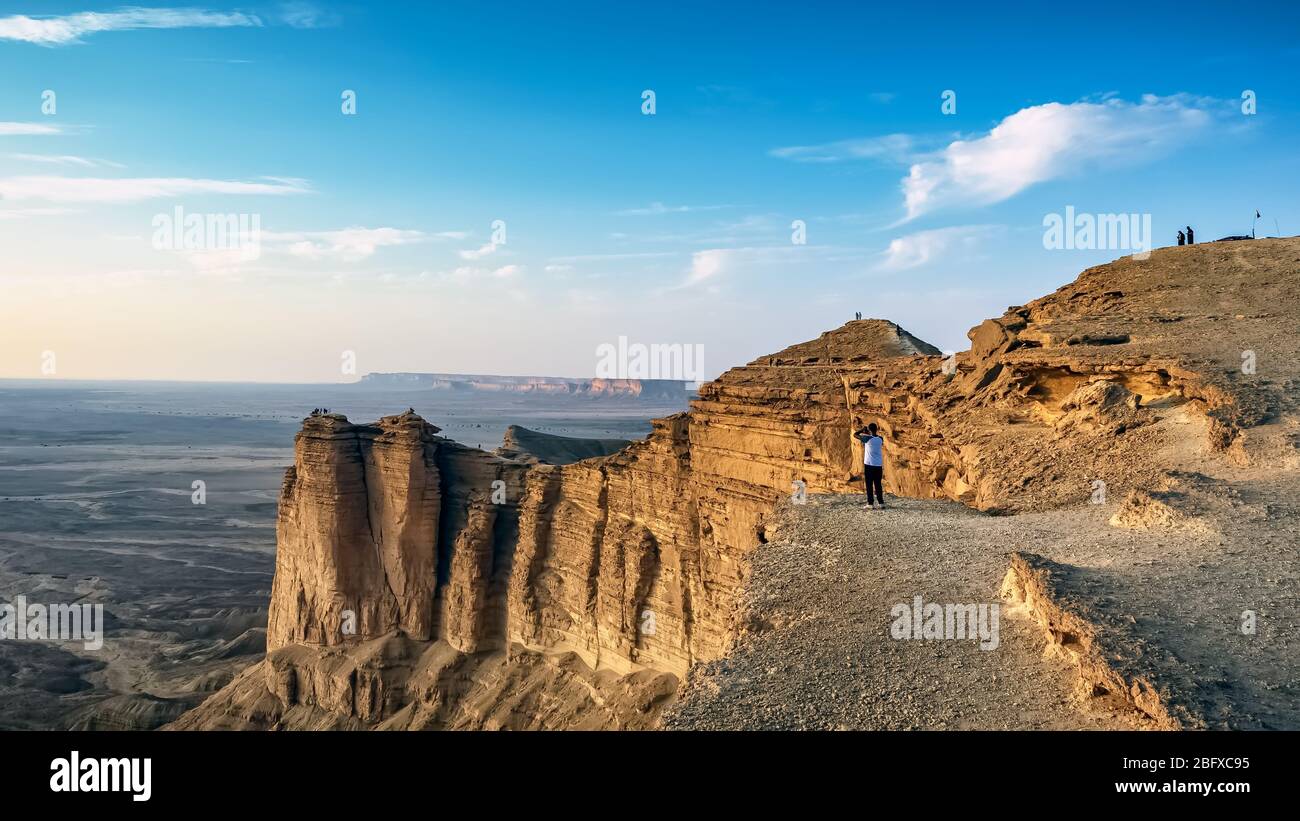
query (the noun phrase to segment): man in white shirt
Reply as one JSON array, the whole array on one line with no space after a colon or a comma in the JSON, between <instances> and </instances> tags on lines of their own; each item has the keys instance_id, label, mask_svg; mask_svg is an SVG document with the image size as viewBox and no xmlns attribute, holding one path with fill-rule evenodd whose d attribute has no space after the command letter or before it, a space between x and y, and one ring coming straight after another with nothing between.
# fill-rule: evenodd
<instances>
[{"instance_id":1,"label":"man in white shirt","mask_svg":"<svg viewBox=\"0 0 1300 821\"><path fill-rule=\"evenodd\" d=\"M880 509L885 509L882 486L883 472L883 438L878 433L877 425L873 422L866 427L855 432L855 437L863 443L864 459L864 483L868 500L867 509L873 508L873 501L878 501Z\"/></svg>"}]
</instances>

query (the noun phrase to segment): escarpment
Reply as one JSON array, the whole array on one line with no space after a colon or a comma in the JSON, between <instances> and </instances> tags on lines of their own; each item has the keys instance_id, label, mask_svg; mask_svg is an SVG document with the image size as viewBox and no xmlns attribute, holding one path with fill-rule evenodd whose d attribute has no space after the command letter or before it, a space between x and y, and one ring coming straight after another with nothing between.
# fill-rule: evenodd
<instances>
[{"instance_id":1,"label":"escarpment","mask_svg":"<svg viewBox=\"0 0 1300 821\"><path fill-rule=\"evenodd\" d=\"M1010 513L1081 503L1102 484L1118 497L1160 475L1162 454L1192 433L1211 448L1240 448L1250 428L1270 418L1296 384L1285 377L1254 379L1239 367L1253 332L1265 333L1274 301L1294 301L1280 272L1300 256L1296 240L1274 240L1238 247L1168 249L1085 271L1075 282L970 330L971 349L948 358L889 321L860 320L735 369L702 386L688 412L655 421L650 435L612 454L559 465L464 447L413 413L358 426L335 414L305 421L280 497L277 562L267 636L268 658L173 725L179 727L649 727L691 665L727 653L752 550L764 541L771 513L785 498L860 489L862 454L852 430L875 421L885 435L885 491L905 496L955 500L981 510ZM563 693L562 707L548 713L546 693Z\"/></svg>"}]
</instances>

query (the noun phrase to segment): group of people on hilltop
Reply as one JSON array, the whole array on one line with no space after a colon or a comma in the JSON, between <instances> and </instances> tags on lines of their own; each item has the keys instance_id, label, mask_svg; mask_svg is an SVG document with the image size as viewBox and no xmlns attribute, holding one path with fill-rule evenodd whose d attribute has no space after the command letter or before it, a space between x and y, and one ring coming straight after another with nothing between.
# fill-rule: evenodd
<instances>
[{"instance_id":1,"label":"group of people on hilltop","mask_svg":"<svg viewBox=\"0 0 1300 821\"><path fill-rule=\"evenodd\" d=\"M1177 235L1178 239L1177 244L1180 246L1194 244L1194 232L1191 226L1187 226L1185 232L1180 230Z\"/></svg>"},{"instance_id":2,"label":"group of people on hilltop","mask_svg":"<svg viewBox=\"0 0 1300 821\"><path fill-rule=\"evenodd\" d=\"M329 409L325 408L316 408L312 410L310 416L316 416L329 414Z\"/></svg>"}]
</instances>

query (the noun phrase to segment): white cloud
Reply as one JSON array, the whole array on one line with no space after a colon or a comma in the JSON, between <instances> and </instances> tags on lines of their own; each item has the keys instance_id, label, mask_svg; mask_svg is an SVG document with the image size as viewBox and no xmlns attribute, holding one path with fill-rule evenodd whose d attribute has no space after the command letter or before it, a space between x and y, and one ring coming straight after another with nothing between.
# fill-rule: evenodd
<instances>
[{"instance_id":1,"label":"white cloud","mask_svg":"<svg viewBox=\"0 0 1300 821\"><path fill-rule=\"evenodd\" d=\"M1135 163L1166 151L1206 128L1213 120L1208 101L1183 95L1168 97L1144 96L1138 104L1110 98L1098 102L1052 103L1025 108L1005 118L984 137L955 141L934 155L913 164L902 184L908 221L942 207L989 204L1002 201L1035 184L1096 168Z\"/></svg>"},{"instance_id":2,"label":"white cloud","mask_svg":"<svg viewBox=\"0 0 1300 821\"><path fill-rule=\"evenodd\" d=\"M905 134L891 134L875 137L846 140L816 145L791 146L772 149L769 155L798 162L828 163L860 159L877 159L894 162L906 162L912 157L915 147L915 138Z\"/></svg>"},{"instance_id":3,"label":"white cloud","mask_svg":"<svg viewBox=\"0 0 1300 821\"><path fill-rule=\"evenodd\" d=\"M107 178L40 176L0 177L0 198L8 200L39 200L53 202L125 203L194 194L279 195L304 193L310 191L305 181L279 178L266 178L267 182L255 182L185 178Z\"/></svg>"},{"instance_id":4,"label":"white cloud","mask_svg":"<svg viewBox=\"0 0 1300 821\"><path fill-rule=\"evenodd\" d=\"M170 9L137 7L108 12L84 12L65 15L34 18L23 15L14 15L0 19L0 39L16 40L51 47L80 42L83 35L100 32L142 29L165 29L262 26L259 17L238 12L218 12L199 9Z\"/></svg>"},{"instance_id":5,"label":"white cloud","mask_svg":"<svg viewBox=\"0 0 1300 821\"><path fill-rule=\"evenodd\" d=\"M182 252L184 257L198 270L210 274L223 273L232 274L239 273L246 263L255 262L260 258L261 248L255 243L233 248Z\"/></svg>"},{"instance_id":6,"label":"white cloud","mask_svg":"<svg viewBox=\"0 0 1300 821\"><path fill-rule=\"evenodd\" d=\"M262 232L262 241L273 244L285 244L289 254L300 258L313 260L334 259L345 261L356 261L370 257L381 247L397 246L422 241L428 237L424 232L387 227L375 228L352 227L333 231L301 232Z\"/></svg>"},{"instance_id":7,"label":"white cloud","mask_svg":"<svg viewBox=\"0 0 1300 821\"><path fill-rule=\"evenodd\" d=\"M554 257L551 261L557 263L592 262L597 262L677 256L677 252L630 252L628 253L593 254Z\"/></svg>"},{"instance_id":8,"label":"white cloud","mask_svg":"<svg viewBox=\"0 0 1300 821\"><path fill-rule=\"evenodd\" d=\"M795 246L754 246L738 248L710 248L690 254L690 267L683 280L667 290L676 291L704 285L706 290L715 291L720 287L718 281L739 270L754 272L766 266L812 265L814 260L821 262L843 262L857 266L866 260L852 249L833 246Z\"/></svg>"},{"instance_id":9,"label":"white cloud","mask_svg":"<svg viewBox=\"0 0 1300 821\"><path fill-rule=\"evenodd\" d=\"M917 232L892 240L883 255L883 260L876 266L876 270L896 272L920 267L940 259L952 249L968 252L991 234L1001 230L1001 226L991 225L965 225Z\"/></svg>"},{"instance_id":10,"label":"white cloud","mask_svg":"<svg viewBox=\"0 0 1300 821\"><path fill-rule=\"evenodd\" d=\"M477 249L462 250L458 252L459 256L463 259L468 260L477 260L488 256L494 253L497 247L496 243L488 243Z\"/></svg>"},{"instance_id":11,"label":"white cloud","mask_svg":"<svg viewBox=\"0 0 1300 821\"><path fill-rule=\"evenodd\" d=\"M324 10L312 3L306 2L287 2L281 5L278 17L284 23L294 28L311 29L338 25L341 21L340 16L333 12Z\"/></svg>"},{"instance_id":12,"label":"white cloud","mask_svg":"<svg viewBox=\"0 0 1300 821\"><path fill-rule=\"evenodd\" d=\"M442 272L438 275L440 279L463 283L486 278L505 280L511 279L524 271L524 267L516 264L510 264L493 269L476 266L460 266L450 271Z\"/></svg>"},{"instance_id":13,"label":"white cloud","mask_svg":"<svg viewBox=\"0 0 1300 821\"><path fill-rule=\"evenodd\" d=\"M692 255L691 267L686 279L680 286L684 288L696 286L715 278L726 268L734 252L729 249L709 249L696 252Z\"/></svg>"},{"instance_id":14,"label":"white cloud","mask_svg":"<svg viewBox=\"0 0 1300 821\"><path fill-rule=\"evenodd\" d=\"M109 161L70 155L54 155L15 153L8 156L12 159L28 162L90 168L95 167L102 167L125 168L121 164Z\"/></svg>"},{"instance_id":15,"label":"white cloud","mask_svg":"<svg viewBox=\"0 0 1300 821\"><path fill-rule=\"evenodd\" d=\"M32 123L14 122L0 122L0 136L52 135L61 133L60 129L56 126Z\"/></svg>"}]
</instances>

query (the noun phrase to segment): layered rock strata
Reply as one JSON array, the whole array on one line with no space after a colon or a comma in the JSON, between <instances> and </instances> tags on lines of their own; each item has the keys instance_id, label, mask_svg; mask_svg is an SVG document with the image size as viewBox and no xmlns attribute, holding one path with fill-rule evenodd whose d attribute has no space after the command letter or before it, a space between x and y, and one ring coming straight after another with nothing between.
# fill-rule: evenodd
<instances>
[{"instance_id":1,"label":"layered rock strata","mask_svg":"<svg viewBox=\"0 0 1300 821\"><path fill-rule=\"evenodd\" d=\"M749 552L764 540L767 518L780 498L859 488L862 458L851 430L875 420L885 434L885 489L892 494L956 500L982 510L1009 513L1086 502L1099 483L1117 495L1154 482L1175 421L1216 449L1240 447L1243 432L1269 418L1295 384L1245 376L1238 366L1251 329L1267 328L1271 300L1290 300L1279 273L1300 247L1294 239L1235 247L1168 249L1085 271L1073 284L970 330L971 349L948 358L889 321L861 320L731 371L701 387L688 412L656 421L650 436L611 455L558 466L507 458L458 445L413 413L358 426L336 415L306 420L280 499L277 567L268 632L269 660L242 680L244 699L225 695L187 719L187 726L221 725L258 702L263 726L279 726L301 689L282 685L287 664L299 681L324 660L320 648L355 648L394 638L446 645L461 654L570 654L589 676L647 671L681 677L694 661L716 659L728 649ZM321 701L372 727L408 702L377 700L358 713L355 699ZM1239 322L1241 338L1206 333ZM266 708L259 686L276 695L279 711Z\"/></svg>"}]
</instances>

